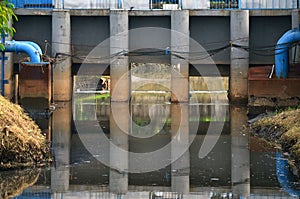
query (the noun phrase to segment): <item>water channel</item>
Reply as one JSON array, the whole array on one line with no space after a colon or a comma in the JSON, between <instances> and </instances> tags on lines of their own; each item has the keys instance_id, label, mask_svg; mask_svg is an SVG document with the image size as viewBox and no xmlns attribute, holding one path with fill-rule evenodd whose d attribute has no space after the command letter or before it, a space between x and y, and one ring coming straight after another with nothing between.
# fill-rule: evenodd
<instances>
[{"instance_id":1,"label":"water channel","mask_svg":"<svg viewBox=\"0 0 300 199\"><path fill-rule=\"evenodd\" d=\"M24 198L133 198L139 199L188 198L298 198L300 194L298 181L288 169L287 162L276 149L266 146L256 138L250 136L242 130L248 119L246 108L222 103L206 103L172 104L167 102L154 104L144 103L108 103L104 100L79 100L75 103L66 102L56 103L56 109L50 118L36 119L44 130L51 132L51 145L53 156L53 163L50 167L15 171L0 172L2 184L1 192L19 199ZM149 158L143 160L141 157Z\"/></svg>"}]
</instances>

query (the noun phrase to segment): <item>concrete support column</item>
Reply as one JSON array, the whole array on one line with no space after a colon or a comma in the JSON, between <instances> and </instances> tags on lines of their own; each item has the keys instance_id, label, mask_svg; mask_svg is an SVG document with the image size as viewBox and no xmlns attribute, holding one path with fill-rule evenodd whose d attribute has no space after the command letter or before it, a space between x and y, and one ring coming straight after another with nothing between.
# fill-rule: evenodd
<instances>
[{"instance_id":1,"label":"concrete support column","mask_svg":"<svg viewBox=\"0 0 300 199\"><path fill-rule=\"evenodd\" d=\"M110 0L109 3L110 3L110 7L108 8L113 9L118 9L119 1L121 0ZM123 1L119 2L122 3L122 2Z\"/></svg>"},{"instance_id":2,"label":"concrete support column","mask_svg":"<svg viewBox=\"0 0 300 199\"><path fill-rule=\"evenodd\" d=\"M70 15L69 11L63 10L53 10L52 17L52 56L57 58L56 63L53 68L53 99L56 101L70 101L72 96L72 84L71 67L72 65L70 56L62 55L57 55L57 53L61 53L71 55L71 34Z\"/></svg>"},{"instance_id":3,"label":"concrete support column","mask_svg":"<svg viewBox=\"0 0 300 199\"><path fill-rule=\"evenodd\" d=\"M232 154L231 165L231 170L232 192L234 198L250 198L250 159L249 140L249 136L242 131L242 127L246 124L247 120L246 112L246 108L242 107L231 107L231 118L230 122L231 132L231 150Z\"/></svg>"},{"instance_id":4,"label":"concrete support column","mask_svg":"<svg viewBox=\"0 0 300 199\"><path fill-rule=\"evenodd\" d=\"M7 99L11 100L13 96L14 92L14 83L13 70L14 66L13 57L13 53L6 52L5 55L5 57L9 58L3 63L5 63L4 70L4 79L9 81L8 82L8 83L4 85L4 95ZM9 41L13 39L11 38L13 37L9 36L4 39L7 41ZM11 27L12 25L12 20L10 20L8 25ZM0 78L2 75L1 67L0 67ZM1 61L0 62L2 65ZM1 91L1 87L0 89Z\"/></svg>"},{"instance_id":5,"label":"concrete support column","mask_svg":"<svg viewBox=\"0 0 300 199\"><path fill-rule=\"evenodd\" d=\"M110 65L111 85L111 101L120 102L124 102L129 100L131 91L130 90L130 77L128 56L120 55L115 55L123 51L127 53L129 45L128 28L128 10L110 10L110 47L111 61Z\"/></svg>"},{"instance_id":6,"label":"concrete support column","mask_svg":"<svg viewBox=\"0 0 300 199\"><path fill-rule=\"evenodd\" d=\"M182 194L189 194L190 184L189 182L190 166L189 139L189 107L187 103L183 104L171 104L171 114L172 120L171 127L172 135L171 156L172 160L171 171L172 173L171 178L171 182L172 192L176 192ZM177 157L182 154L179 158Z\"/></svg>"},{"instance_id":7,"label":"concrete support column","mask_svg":"<svg viewBox=\"0 0 300 199\"><path fill-rule=\"evenodd\" d=\"M54 7L56 8L54 9L63 9L64 7L64 0L56 0L55 3Z\"/></svg>"},{"instance_id":8,"label":"concrete support column","mask_svg":"<svg viewBox=\"0 0 300 199\"><path fill-rule=\"evenodd\" d=\"M54 152L54 167L51 168L51 191L58 193L66 192L69 188L69 183L70 169L68 166L70 163L70 159L71 137L71 102L59 102L57 105L57 109L53 112L52 121L52 141Z\"/></svg>"},{"instance_id":9,"label":"concrete support column","mask_svg":"<svg viewBox=\"0 0 300 199\"><path fill-rule=\"evenodd\" d=\"M300 11L298 10L293 10L292 13L292 25L291 29L299 29L300 17ZM292 57L293 63L299 63L300 61L300 49L298 44L297 46L295 46L292 50Z\"/></svg>"},{"instance_id":10,"label":"concrete support column","mask_svg":"<svg viewBox=\"0 0 300 199\"><path fill-rule=\"evenodd\" d=\"M249 47L249 10L235 10L231 12L231 17L230 26L232 47L231 48L231 55L230 78L230 96L232 101L246 101L248 96L248 79L249 57L249 53L248 51L235 46Z\"/></svg>"},{"instance_id":11,"label":"concrete support column","mask_svg":"<svg viewBox=\"0 0 300 199\"><path fill-rule=\"evenodd\" d=\"M111 102L111 109L118 110L118 115L116 116L114 111L111 111L110 118L110 157L109 155L110 161L110 168L111 166L109 177L109 184L110 192L119 195L128 193L128 175L129 159L128 161L129 156L128 152L129 148L129 144L128 135L130 131L130 118L128 117L129 109L129 104L125 102L119 103L121 102Z\"/></svg>"},{"instance_id":12,"label":"concrete support column","mask_svg":"<svg viewBox=\"0 0 300 199\"><path fill-rule=\"evenodd\" d=\"M174 52L175 50L178 55L186 59L181 59L172 55L171 60L172 70L171 77L171 90L172 94L171 99L172 102L189 102L189 64L188 57L186 52L189 52L189 10L175 10L177 11L172 11L171 16L171 51Z\"/></svg>"}]
</instances>

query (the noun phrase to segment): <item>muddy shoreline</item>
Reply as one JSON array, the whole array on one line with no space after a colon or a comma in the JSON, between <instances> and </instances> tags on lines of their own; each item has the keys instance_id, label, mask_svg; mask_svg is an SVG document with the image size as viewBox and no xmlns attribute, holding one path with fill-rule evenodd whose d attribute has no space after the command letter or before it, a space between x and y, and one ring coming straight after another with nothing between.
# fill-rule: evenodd
<instances>
[{"instance_id":1,"label":"muddy shoreline","mask_svg":"<svg viewBox=\"0 0 300 199\"><path fill-rule=\"evenodd\" d=\"M251 136L262 138L275 147L283 151L286 156L290 159L292 164L299 170L300 166L300 109L289 108L289 109L283 111L279 111L271 112L261 115L251 120L249 120L249 124L248 131L250 131Z\"/></svg>"}]
</instances>

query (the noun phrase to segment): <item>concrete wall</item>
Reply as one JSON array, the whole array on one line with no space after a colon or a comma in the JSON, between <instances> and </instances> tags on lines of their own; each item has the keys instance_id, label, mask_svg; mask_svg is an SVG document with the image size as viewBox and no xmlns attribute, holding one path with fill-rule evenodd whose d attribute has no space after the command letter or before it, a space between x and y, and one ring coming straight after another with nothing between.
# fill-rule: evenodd
<instances>
[{"instance_id":1,"label":"concrete wall","mask_svg":"<svg viewBox=\"0 0 300 199\"><path fill-rule=\"evenodd\" d=\"M230 40L230 17L223 17L215 16L211 17L205 16L198 16L196 17L190 17L190 34L191 38L198 42L204 49L209 50L219 48L227 45ZM230 48L224 51L219 53L212 57L216 64L230 64Z\"/></svg>"},{"instance_id":2,"label":"concrete wall","mask_svg":"<svg viewBox=\"0 0 300 199\"><path fill-rule=\"evenodd\" d=\"M287 30L291 29L291 16L250 16L250 28L249 26L250 34L250 48L270 46L271 48L275 46L278 40ZM262 52L250 53L250 64L274 64L274 51L266 52ZM258 54L262 54L264 56L256 55ZM266 56L267 53L270 56Z\"/></svg>"},{"instance_id":3,"label":"concrete wall","mask_svg":"<svg viewBox=\"0 0 300 199\"><path fill-rule=\"evenodd\" d=\"M44 52L45 44L45 40L47 40L51 45L52 39L52 17L50 16L43 16L25 15L21 15L23 16L18 16L18 21L13 23L13 25L16 30L16 32L13 39L16 40L23 40L32 41L38 44L42 49ZM51 52L50 46L48 50L49 56Z\"/></svg>"},{"instance_id":4,"label":"concrete wall","mask_svg":"<svg viewBox=\"0 0 300 199\"><path fill-rule=\"evenodd\" d=\"M71 33L72 49L73 53L80 56L88 54L93 47L97 45L109 37L109 16L71 16ZM227 45L230 40L230 16L190 16L190 36L202 45L205 49L215 49ZM291 16L250 16L250 48L265 46L274 46L281 35L291 27ZM52 35L51 30L52 24L51 15L18 15L19 20L13 24L17 31L14 37L15 40L30 40L39 44L44 51L46 39L51 45L51 39ZM159 27L169 29L171 28L171 21L170 16L129 16L129 29L145 27ZM274 64L274 57L270 51L271 56L260 56L253 53L250 54L250 64ZM217 64L230 64L230 50L228 49L220 53L212 57ZM15 62L19 61L20 57L16 55ZM165 41L169 38L159 38ZM80 62L78 60L73 59L73 62ZM52 50L48 48L48 53Z\"/></svg>"},{"instance_id":5,"label":"concrete wall","mask_svg":"<svg viewBox=\"0 0 300 199\"><path fill-rule=\"evenodd\" d=\"M110 35L109 22L109 17L105 16L102 17L98 16L99 17L91 16L75 16L71 17L71 35L72 49L73 53L77 56L87 56L89 52L102 42L108 39ZM81 62L79 59L73 58L73 63L75 62L76 63ZM107 54L109 54L109 47L107 50Z\"/></svg>"}]
</instances>

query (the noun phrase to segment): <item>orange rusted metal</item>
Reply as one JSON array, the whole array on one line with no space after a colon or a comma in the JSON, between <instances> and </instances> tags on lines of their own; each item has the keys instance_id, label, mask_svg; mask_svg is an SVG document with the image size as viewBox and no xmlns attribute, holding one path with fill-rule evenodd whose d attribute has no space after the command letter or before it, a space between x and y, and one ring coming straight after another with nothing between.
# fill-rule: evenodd
<instances>
[{"instance_id":1,"label":"orange rusted metal","mask_svg":"<svg viewBox=\"0 0 300 199\"><path fill-rule=\"evenodd\" d=\"M252 67L249 69L248 84L248 98L253 97L277 98L280 99L288 99L294 97L300 97L300 65L291 65L289 74L287 79L280 79L276 77L275 72L270 79L269 76L272 70L272 66L264 66Z\"/></svg>"},{"instance_id":2,"label":"orange rusted metal","mask_svg":"<svg viewBox=\"0 0 300 199\"><path fill-rule=\"evenodd\" d=\"M52 96L51 87L51 65L48 63L35 64L21 63L21 68L19 78L19 96L21 101L25 98L44 98L48 100L50 104L50 101Z\"/></svg>"}]
</instances>

